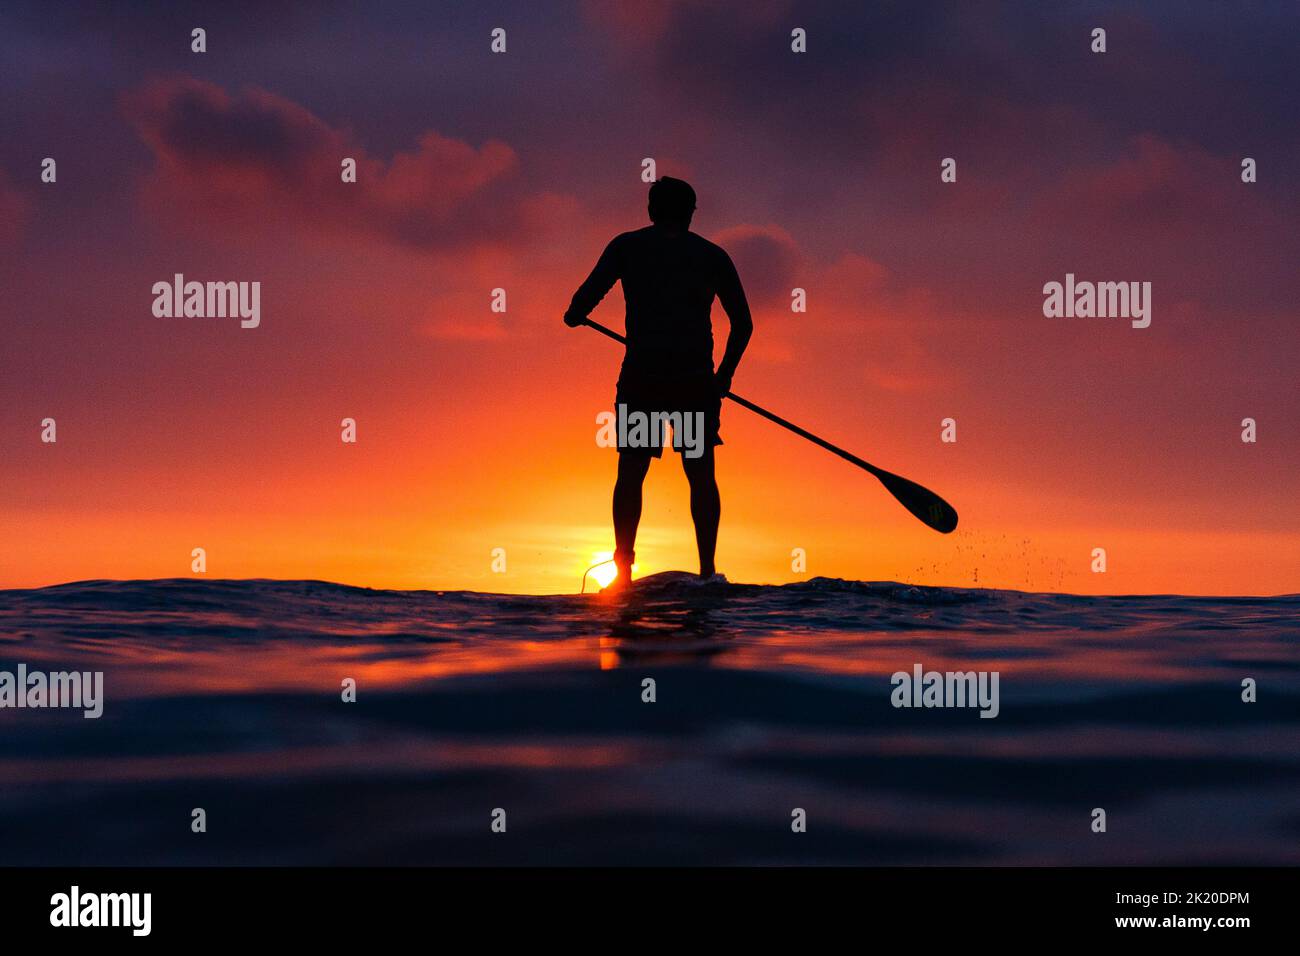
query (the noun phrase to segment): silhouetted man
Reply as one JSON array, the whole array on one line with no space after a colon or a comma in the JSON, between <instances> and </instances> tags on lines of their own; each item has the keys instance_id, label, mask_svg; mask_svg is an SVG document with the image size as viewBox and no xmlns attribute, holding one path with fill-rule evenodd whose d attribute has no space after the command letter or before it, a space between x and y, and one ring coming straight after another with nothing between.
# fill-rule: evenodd
<instances>
[{"instance_id":1,"label":"silhouetted man","mask_svg":"<svg viewBox=\"0 0 1300 956\"><path fill-rule=\"evenodd\" d=\"M753 331L749 308L736 269L723 249L688 230L697 204L694 189L685 182L665 176L650 186L648 208L651 225L613 238L590 275L575 293L563 320L570 326L580 326L617 281L622 282L626 307L626 351L617 386L616 410L648 416L679 413L703 424L702 447L688 452L678 433L673 435L690 487L690 500L702 579L712 577L721 504L714 471L714 446L722 443L719 434L720 406ZM613 500L618 583L630 582L636 534L642 508L642 485L652 459L662 455L663 433L651 434L649 442L625 442L620 428L618 471ZM729 319L730 329L723 358L714 372L711 306L716 295Z\"/></svg>"}]
</instances>

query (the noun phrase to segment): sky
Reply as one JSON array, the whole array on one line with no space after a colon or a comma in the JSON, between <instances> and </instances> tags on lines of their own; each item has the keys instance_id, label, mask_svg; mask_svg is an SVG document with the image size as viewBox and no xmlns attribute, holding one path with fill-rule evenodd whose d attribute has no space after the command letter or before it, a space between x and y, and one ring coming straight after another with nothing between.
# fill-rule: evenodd
<instances>
[{"instance_id":1,"label":"sky","mask_svg":"<svg viewBox=\"0 0 1300 956\"><path fill-rule=\"evenodd\" d=\"M6 3L0 17L0 497L0 588L86 579L192 577L192 549L204 548L208 578L318 578L365 586L537 593L577 591L584 569L614 548L609 514L615 452L596 445L597 414L611 407L620 354L614 342L560 322L568 300L612 235L646 225L643 159L696 187L694 230L728 249L749 295L757 328L734 390L873 462L937 490L959 510L960 529L944 537L916 522L866 474L737 407L724 408L718 471L724 506L717 565L734 581L782 583L816 576L1079 593L1275 594L1300 592L1300 337L1296 333L1300 128L1295 122L1300 12L1292 3L896 3L590 3L570 3L59 4ZM684 475L673 455L650 470L637 573L696 567ZM154 316L152 286L179 273L198 281L260 281L262 322ZM1151 282L1151 320L1044 316L1044 286L1071 273L1081 281ZM621 329L622 297L616 288L592 317ZM357 160L357 182L341 182L342 158ZM792 289L806 289L807 312L791 311ZM193 28L206 30L206 53L191 52ZM341 441L342 419L356 420L357 442ZM793 29L806 30L807 53L791 51ZM41 182L44 158L56 159L56 182ZM491 311L494 288L506 289L506 312ZM956 160L956 182L941 181L943 159ZM1256 160L1257 181L1241 181L1245 157ZM1106 53L1091 51L1096 27L1106 29ZM490 49L496 27L506 30L506 53ZM943 420L956 420L956 442L941 441ZM1256 421L1256 442L1242 442L1244 418ZM727 320L714 306L719 351Z\"/></svg>"}]
</instances>

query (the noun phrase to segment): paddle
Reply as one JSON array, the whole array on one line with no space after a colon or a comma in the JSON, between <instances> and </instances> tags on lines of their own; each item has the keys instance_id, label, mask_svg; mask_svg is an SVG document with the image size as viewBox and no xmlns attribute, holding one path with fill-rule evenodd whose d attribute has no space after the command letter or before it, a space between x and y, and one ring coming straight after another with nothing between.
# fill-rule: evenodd
<instances>
[{"instance_id":1,"label":"paddle","mask_svg":"<svg viewBox=\"0 0 1300 956\"><path fill-rule=\"evenodd\" d=\"M759 415L818 445L875 476L884 486L909 512L926 525L942 533L951 533L958 525L958 516L954 508L935 493L912 481L879 468L734 393L729 391L725 397ZM625 337L588 318L583 324L625 345Z\"/></svg>"}]
</instances>

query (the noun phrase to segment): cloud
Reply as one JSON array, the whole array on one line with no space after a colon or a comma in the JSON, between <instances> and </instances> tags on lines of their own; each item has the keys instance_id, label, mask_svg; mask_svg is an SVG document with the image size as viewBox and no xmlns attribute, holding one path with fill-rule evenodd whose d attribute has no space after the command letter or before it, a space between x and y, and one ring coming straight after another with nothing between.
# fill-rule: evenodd
<instances>
[{"instance_id":1,"label":"cloud","mask_svg":"<svg viewBox=\"0 0 1300 956\"><path fill-rule=\"evenodd\" d=\"M478 148L430 130L420 136L414 149L385 160L371 155L346 130L333 128L303 106L263 89L247 88L233 95L213 84L184 76L154 81L122 98L124 112L158 163L145 195L156 210L182 209L223 226L261 225L269 218L315 231L366 233L418 249L460 247L499 240L529 226L516 180L518 157L508 145L491 139ZM343 183L340 174L343 158L356 159L357 183Z\"/></svg>"},{"instance_id":2,"label":"cloud","mask_svg":"<svg viewBox=\"0 0 1300 956\"><path fill-rule=\"evenodd\" d=\"M19 244L30 214L30 201L12 186L8 175L0 169L0 248L11 248Z\"/></svg>"},{"instance_id":3,"label":"cloud","mask_svg":"<svg viewBox=\"0 0 1300 956\"><path fill-rule=\"evenodd\" d=\"M781 293L770 299L768 312L761 317L748 359L768 364L848 369L855 385L896 393L920 394L951 386L957 376L943 350L934 344L945 340L934 318L937 311L933 293L927 287L910 284L875 260L855 252L848 252L823 263L801 255L787 235L774 227L743 226L720 234L719 241L735 258L749 297L769 283ZM791 313L789 290L794 284L807 289L808 312Z\"/></svg>"},{"instance_id":4,"label":"cloud","mask_svg":"<svg viewBox=\"0 0 1300 956\"><path fill-rule=\"evenodd\" d=\"M585 19L605 33L616 43L624 48L637 48L651 45L662 37L676 13L674 0L662 0L656 3L640 4L627 3L622 0L582 0L580 8Z\"/></svg>"},{"instance_id":5,"label":"cloud","mask_svg":"<svg viewBox=\"0 0 1300 956\"><path fill-rule=\"evenodd\" d=\"M780 303L788 306L791 289L799 284L796 278L802 257L794 240L784 229L774 225L762 226L743 224L720 231L714 237L717 243L728 252L736 266L751 305L758 306Z\"/></svg>"},{"instance_id":6,"label":"cloud","mask_svg":"<svg viewBox=\"0 0 1300 956\"><path fill-rule=\"evenodd\" d=\"M451 318L434 318L421 328L421 333L427 337L442 340L464 342L494 342L506 339L509 331L498 317L493 317L475 321Z\"/></svg>"},{"instance_id":7,"label":"cloud","mask_svg":"<svg viewBox=\"0 0 1300 956\"><path fill-rule=\"evenodd\" d=\"M1068 165L1093 135L1115 141L1147 131L1223 153L1244 142L1261 152L1294 150L1300 135L1294 122L1295 45L1300 36L1300 18L1269 5L1255 5L1226 20L1209 5L1180 5L1178 16L1118 3L1100 18L1085 6L1065 10L1033 0L1012 0L994 5L945 0L927 3L845 4L836 0L772 0L742 5L705 1L656 4L653 18L616 13L592 1L583 6L594 33L617 50L616 68L636 77L637 89L650 89L677 114L726 115L729 126L757 143L760 137L864 163L890 156L901 145L924 155L992 154L1007 166L1045 164ZM1109 31L1110 52L1092 54L1089 35L1101 18ZM790 52L790 31L797 26L807 30L808 53Z\"/></svg>"},{"instance_id":8,"label":"cloud","mask_svg":"<svg viewBox=\"0 0 1300 956\"><path fill-rule=\"evenodd\" d=\"M1055 192L1042 196L1036 209L1047 220L1091 227L1162 233L1187 229L1214 229L1237 209L1254 203L1255 197L1241 185L1239 159L1215 156L1196 146L1180 146L1148 134L1132 138L1125 153L1108 163L1069 170ZM1249 208L1242 210L1257 215L1263 210Z\"/></svg>"}]
</instances>

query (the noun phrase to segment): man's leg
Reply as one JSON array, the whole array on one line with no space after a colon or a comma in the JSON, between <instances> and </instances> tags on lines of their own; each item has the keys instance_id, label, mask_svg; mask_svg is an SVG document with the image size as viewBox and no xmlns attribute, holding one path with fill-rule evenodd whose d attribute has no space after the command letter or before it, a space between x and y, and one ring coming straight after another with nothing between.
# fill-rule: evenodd
<instances>
[{"instance_id":1,"label":"man's leg","mask_svg":"<svg viewBox=\"0 0 1300 956\"><path fill-rule=\"evenodd\" d=\"M630 582L636 536L642 509L642 486L651 461L651 456L647 450L620 450L618 457L618 473L613 495L613 515L616 545L614 558L622 584Z\"/></svg>"},{"instance_id":2,"label":"man's leg","mask_svg":"<svg viewBox=\"0 0 1300 956\"><path fill-rule=\"evenodd\" d=\"M690 458L685 453L681 456L685 472L690 486L690 507L695 529L700 566L700 576L708 578L715 573L715 549L720 516L720 497L715 477L714 462L714 450L711 446L705 448L700 457Z\"/></svg>"}]
</instances>

